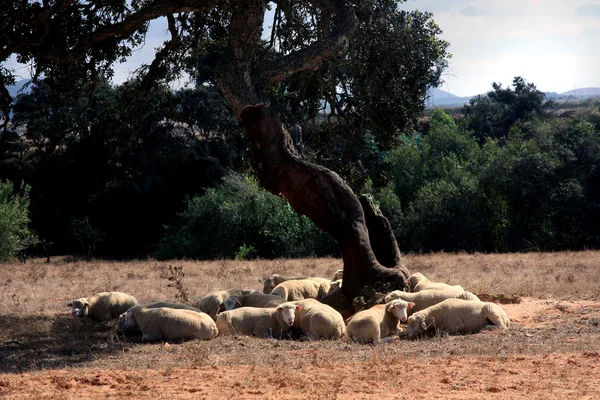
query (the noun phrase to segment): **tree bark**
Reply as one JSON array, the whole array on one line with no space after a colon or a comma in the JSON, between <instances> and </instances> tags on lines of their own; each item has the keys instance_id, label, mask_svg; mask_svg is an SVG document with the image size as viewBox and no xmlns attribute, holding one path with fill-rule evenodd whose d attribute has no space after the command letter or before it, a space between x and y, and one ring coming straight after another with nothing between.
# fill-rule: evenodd
<instances>
[{"instance_id":1,"label":"tree bark","mask_svg":"<svg viewBox=\"0 0 600 400\"><path fill-rule=\"evenodd\" d=\"M384 254L384 246L380 252L380 257L387 263L388 268L381 265L372 249L363 207L348 185L334 172L320 166L312 164L300 159L295 150L290 136L283 126L279 118L264 104L246 106L241 110L240 119L250 140L254 168L263 187L274 194L284 197L299 214L308 216L318 227L332 236L339 245L344 263L344 283L342 287L343 298L329 299L339 308L351 308L351 300L360 294L365 285L380 287L384 289L405 289L407 270L400 268L399 251L392 255ZM382 228L377 228L377 224L382 224L381 218L372 223L374 232L386 231ZM391 239L398 250L392 235ZM393 248L388 242L387 248ZM378 232L377 238L382 237Z\"/></svg>"}]
</instances>

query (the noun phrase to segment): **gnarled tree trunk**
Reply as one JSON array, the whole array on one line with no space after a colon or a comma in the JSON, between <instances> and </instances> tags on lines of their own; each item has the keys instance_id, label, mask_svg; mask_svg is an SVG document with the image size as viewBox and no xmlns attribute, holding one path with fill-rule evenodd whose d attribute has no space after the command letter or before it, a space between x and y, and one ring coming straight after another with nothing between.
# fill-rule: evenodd
<instances>
[{"instance_id":1,"label":"gnarled tree trunk","mask_svg":"<svg viewBox=\"0 0 600 400\"><path fill-rule=\"evenodd\" d=\"M367 220L362 205L347 184L334 172L320 166L312 164L300 159L295 150L290 136L283 126L279 118L264 104L245 106L240 115L240 119L248 135L252 150L254 167L262 185L273 194L283 196L299 214L306 215L318 226L333 237L339 245L344 263L344 282L342 288L345 299L335 298L328 301L340 308L350 307L350 301L359 294L365 285L379 287L401 289L406 287L407 270L401 266L400 254L387 219L375 211L371 206L367 206ZM376 247L377 257L371 246L370 237L382 242Z\"/></svg>"}]
</instances>

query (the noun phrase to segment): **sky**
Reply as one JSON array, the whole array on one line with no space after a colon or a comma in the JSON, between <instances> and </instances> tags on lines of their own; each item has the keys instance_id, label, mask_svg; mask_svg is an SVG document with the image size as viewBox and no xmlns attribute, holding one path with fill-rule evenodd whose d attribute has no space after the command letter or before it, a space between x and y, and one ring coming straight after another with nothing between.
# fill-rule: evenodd
<instances>
[{"instance_id":1,"label":"sky","mask_svg":"<svg viewBox=\"0 0 600 400\"><path fill-rule=\"evenodd\" d=\"M543 91L562 93L576 88L600 87L600 0L407 0L400 5L400 9L428 11L434 13L434 19L443 31L441 37L450 43L449 51L452 55L441 89L459 96L468 96L488 92L493 82L510 85L514 76L521 76ZM124 82L141 63L149 63L154 59L155 48L170 38L164 18L152 22L145 45L134 52L128 62L115 66L114 82ZM24 79L28 77L27 67L17 66L19 75ZM265 29L272 21L272 13L265 16ZM181 86L187 81L185 76L174 86ZM6 65L10 67L17 65L12 58Z\"/></svg>"},{"instance_id":2,"label":"sky","mask_svg":"<svg viewBox=\"0 0 600 400\"><path fill-rule=\"evenodd\" d=\"M562 93L576 88L600 87L600 0L408 0L399 7L406 10L432 11L436 22L444 32L441 37L450 43L449 52L453 54L441 88L461 97L488 92L493 82L498 82L506 86L511 84L513 77L520 76L533 83L542 91Z\"/></svg>"}]
</instances>

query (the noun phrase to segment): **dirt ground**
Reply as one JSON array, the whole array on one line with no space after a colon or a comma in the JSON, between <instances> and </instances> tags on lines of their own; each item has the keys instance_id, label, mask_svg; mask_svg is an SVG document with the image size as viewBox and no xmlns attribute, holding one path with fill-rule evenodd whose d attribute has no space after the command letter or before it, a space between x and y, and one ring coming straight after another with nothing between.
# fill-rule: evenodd
<instances>
[{"instance_id":1,"label":"dirt ground","mask_svg":"<svg viewBox=\"0 0 600 400\"><path fill-rule=\"evenodd\" d=\"M426 337L415 340L398 339L391 343L375 346L352 343L347 340L314 342L269 339L220 337L208 342L142 344L138 337L116 338L113 325L70 319L67 313L50 310L20 316L6 313L0 319L0 399L104 399L108 398L203 399L369 399L377 398L436 399L600 399L600 297L587 293L584 300L525 297L517 304L502 304L512 323L507 332L483 332L475 335Z\"/></svg>"}]
</instances>

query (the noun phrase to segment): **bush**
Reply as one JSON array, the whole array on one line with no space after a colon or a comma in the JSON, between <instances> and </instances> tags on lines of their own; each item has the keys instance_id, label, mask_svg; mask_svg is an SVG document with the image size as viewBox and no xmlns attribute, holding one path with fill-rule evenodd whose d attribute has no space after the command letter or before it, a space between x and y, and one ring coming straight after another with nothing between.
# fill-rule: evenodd
<instances>
[{"instance_id":1,"label":"bush","mask_svg":"<svg viewBox=\"0 0 600 400\"><path fill-rule=\"evenodd\" d=\"M0 261L7 261L16 256L19 251L23 250L36 242L35 236L30 231L28 227L29 221L29 203L28 194L29 188L25 186L22 196L14 192L13 183L0 181Z\"/></svg>"},{"instance_id":2,"label":"bush","mask_svg":"<svg viewBox=\"0 0 600 400\"><path fill-rule=\"evenodd\" d=\"M254 178L233 173L224 178L222 184L216 188L210 189L202 196L197 196L188 200L188 208L179 217L175 225L167 228L167 232L160 244L156 257L161 259L176 258L196 258L203 259L260 257L264 258L320 256L337 253L337 247L331 238L322 232L307 218L296 213L285 200L269 193L260 187Z\"/></svg>"}]
</instances>

